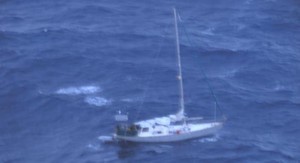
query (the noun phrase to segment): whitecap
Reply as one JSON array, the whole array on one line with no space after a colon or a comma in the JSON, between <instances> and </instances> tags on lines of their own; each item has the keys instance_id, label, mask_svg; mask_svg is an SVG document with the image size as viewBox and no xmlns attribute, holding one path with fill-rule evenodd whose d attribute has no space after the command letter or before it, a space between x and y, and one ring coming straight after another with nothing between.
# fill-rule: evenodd
<instances>
[{"instance_id":1,"label":"whitecap","mask_svg":"<svg viewBox=\"0 0 300 163\"><path fill-rule=\"evenodd\" d=\"M74 95L87 94L91 94L101 91L101 89L99 87L95 86L82 86L78 87L72 87L62 88L56 91L57 94Z\"/></svg>"},{"instance_id":2,"label":"whitecap","mask_svg":"<svg viewBox=\"0 0 300 163\"><path fill-rule=\"evenodd\" d=\"M218 136L214 136L212 137L208 137L199 139L198 142L204 143L209 142L217 142L219 138Z\"/></svg>"},{"instance_id":3,"label":"whitecap","mask_svg":"<svg viewBox=\"0 0 300 163\"><path fill-rule=\"evenodd\" d=\"M300 104L300 97L297 97L295 96L291 98L291 101L296 104Z\"/></svg>"},{"instance_id":4,"label":"whitecap","mask_svg":"<svg viewBox=\"0 0 300 163\"><path fill-rule=\"evenodd\" d=\"M88 148L94 151L98 151L101 150L101 146L98 144L88 144L87 147Z\"/></svg>"},{"instance_id":5,"label":"whitecap","mask_svg":"<svg viewBox=\"0 0 300 163\"><path fill-rule=\"evenodd\" d=\"M202 31L201 33L207 35L214 35L213 30L214 32L214 28L211 27L207 29Z\"/></svg>"},{"instance_id":6,"label":"whitecap","mask_svg":"<svg viewBox=\"0 0 300 163\"><path fill-rule=\"evenodd\" d=\"M277 91L285 90L286 89L285 86L282 85L278 82L276 82L276 86L275 86L274 90Z\"/></svg>"},{"instance_id":7,"label":"whitecap","mask_svg":"<svg viewBox=\"0 0 300 163\"><path fill-rule=\"evenodd\" d=\"M98 138L101 142L105 143L109 142L113 142L113 137L111 136L99 136Z\"/></svg>"},{"instance_id":8,"label":"whitecap","mask_svg":"<svg viewBox=\"0 0 300 163\"><path fill-rule=\"evenodd\" d=\"M93 97L86 97L84 101L89 104L92 105L98 106L102 106L107 105L111 103L111 101L102 97L98 97L97 96Z\"/></svg>"},{"instance_id":9,"label":"whitecap","mask_svg":"<svg viewBox=\"0 0 300 163\"><path fill-rule=\"evenodd\" d=\"M148 152L157 154L161 154L167 152L171 149L172 149L172 146L164 145L151 145L144 149L144 152Z\"/></svg>"},{"instance_id":10,"label":"whitecap","mask_svg":"<svg viewBox=\"0 0 300 163\"><path fill-rule=\"evenodd\" d=\"M250 4L251 4L253 0L246 0L245 4L249 5Z\"/></svg>"},{"instance_id":11,"label":"whitecap","mask_svg":"<svg viewBox=\"0 0 300 163\"><path fill-rule=\"evenodd\" d=\"M133 102L134 100L129 98L125 98L120 100L123 102Z\"/></svg>"},{"instance_id":12,"label":"whitecap","mask_svg":"<svg viewBox=\"0 0 300 163\"><path fill-rule=\"evenodd\" d=\"M205 138L200 140L200 142L216 142L217 140L217 139L213 137L214 138Z\"/></svg>"},{"instance_id":13,"label":"whitecap","mask_svg":"<svg viewBox=\"0 0 300 163\"><path fill-rule=\"evenodd\" d=\"M44 91L43 91L39 89L38 92L40 94L45 94Z\"/></svg>"}]
</instances>

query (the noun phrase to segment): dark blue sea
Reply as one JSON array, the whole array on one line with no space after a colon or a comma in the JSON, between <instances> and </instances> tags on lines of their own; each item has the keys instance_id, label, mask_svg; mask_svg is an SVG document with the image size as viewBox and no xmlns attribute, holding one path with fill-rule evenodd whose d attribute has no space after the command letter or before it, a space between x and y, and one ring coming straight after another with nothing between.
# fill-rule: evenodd
<instances>
[{"instance_id":1,"label":"dark blue sea","mask_svg":"<svg viewBox=\"0 0 300 163\"><path fill-rule=\"evenodd\" d=\"M162 1L72 0L47 0L0 0L0 163L54 163L155 162L252 163L260 162L297 163L300 159L300 0L214 0ZM173 143L139 144L125 144L107 143L103 139L112 134L116 123L113 116L120 110L128 114L132 120L140 120L172 114L178 110L178 89L173 7L176 7L180 16L179 27L180 43L187 116L213 117L215 102L210 90L210 85L227 120L221 131L214 136Z\"/></svg>"}]
</instances>

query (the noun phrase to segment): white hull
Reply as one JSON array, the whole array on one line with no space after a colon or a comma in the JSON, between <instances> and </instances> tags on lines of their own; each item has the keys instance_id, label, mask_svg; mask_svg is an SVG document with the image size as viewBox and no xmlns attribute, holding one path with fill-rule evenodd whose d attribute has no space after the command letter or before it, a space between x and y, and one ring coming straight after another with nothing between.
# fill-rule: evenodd
<instances>
[{"instance_id":1,"label":"white hull","mask_svg":"<svg viewBox=\"0 0 300 163\"><path fill-rule=\"evenodd\" d=\"M212 125L210 127L202 129L195 130L183 133L177 134L171 134L159 136L124 136L114 135L114 138L118 140L120 140L132 142L143 142L147 143L164 142L170 142L181 141L191 139L208 136L211 135L215 134L218 130L222 128L223 123L212 123Z\"/></svg>"}]
</instances>

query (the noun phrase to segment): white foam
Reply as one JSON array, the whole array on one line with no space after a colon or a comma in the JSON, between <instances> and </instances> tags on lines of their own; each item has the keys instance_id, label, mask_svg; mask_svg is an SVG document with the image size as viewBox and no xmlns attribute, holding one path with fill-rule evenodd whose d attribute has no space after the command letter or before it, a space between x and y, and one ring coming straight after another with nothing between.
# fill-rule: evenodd
<instances>
[{"instance_id":1,"label":"white foam","mask_svg":"<svg viewBox=\"0 0 300 163\"><path fill-rule=\"evenodd\" d=\"M214 32L214 28L211 27L201 32L202 34L209 35L214 35L213 30Z\"/></svg>"},{"instance_id":2,"label":"white foam","mask_svg":"<svg viewBox=\"0 0 300 163\"><path fill-rule=\"evenodd\" d=\"M111 103L111 100L108 100L102 97L96 97L98 96L93 97L95 96L89 96L91 97L86 97L84 101L91 105L100 106L102 106L107 105Z\"/></svg>"},{"instance_id":3,"label":"white foam","mask_svg":"<svg viewBox=\"0 0 300 163\"><path fill-rule=\"evenodd\" d=\"M121 101L126 102L133 102L135 100L128 98L123 98L125 99L121 99Z\"/></svg>"},{"instance_id":4,"label":"white foam","mask_svg":"<svg viewBox=\"0 0 300 163\"><path fill-rule=\"evenodd\" d=\"M229 77L227 78L234 77L239 71L238 67L237 69L229 69L224 72L220 72L219 76L218 74L217 77L219 77L225 78Z\"/></svg>"},{"instance_id":5,"label":"white foam","mask_svg":"<svg viewBox=\"0 0 300 163\"><path fill-rule=\"evenodd\" d=\"M161 154L167 152L174 147L167 145L149 145L149 147L148 145L144 151L147 152L152 152L157 154Z\"/></svg>"},{"instance_id":6,"label":"white foam","mask_svg":"<svg viewBox=\"0 0 300 163\"><path fill-rule=\"evenodd\" d=\"M276 86L275 86L274 90L277 91L285 90L285 86L282 85L278 82L276 82Z\"/></svg>"},{"instance_id":7,"label":"white foam","mask_svg":"<svg viewBox=\"0 0 300 163\"><path fill-rule=\"evenodd\" d=\"M98 139L104 143L107 142L112 142L113 141L113 137L111 136L99 136Z\"/></svg>"},{"instance_id":8,"label":"white foam","mask_svg":"<svg viewBox=\"0 0 300 163\"><path fill-rule=\"evenodd\" d=\"M98 144L88 144L87 147L92 150L94 151L98 151L101 150L101 146Z\"/></svg>"},{"instance_id":9,"label":"white foam","mask_svg":"<svg viewBox=\"0 0 300 163\"><path fill-rule=\"evenodd\" d=\"M300 104L300 97L297 97L295 96L291 98L291 101L296 104Z\"/></svg>"},{"instance_id":10,"label":"white foam","mask_svg":"<svg viewBox=\"0 0 300 163\"><path fill-rule=\"evenodd\" d=\"M217 138L213 137L211 138L204 138L199 141L201 142L216 142L217 140Z\"/></svg>"},{"instance_id":11,"label":"white foam","mask_svg":"<svg viewBox=\"0 0 300 163\"><path fill-rule=\"evenodd\" d=\"M215 135L216 136L203 138L198 139L198 142L204 143L209 142L217 142L219 139L219 137Z\"/></svg>"},{"instance_id":12,"label":"white foam","mask_svg":"<svg viewBox=\"0 0 300 163\"><path fill-rule=\"evenodd\" d=\"M72 87L62 88L56 91L57 94L74 95L87 94L91 94L101 91L101 89L99 87L95 86L82 86L78 87Z\"/></svg>"},{"instance_id":13,"label":"white foam","mask_svg":"<svg viewBox=\"0 0 300 163\"><path fill-rule=\"evenodd\" d=\"M38 92L40 94L44 94L44 92L43 91L39 89Z\"/></svg>"}]
</instances>

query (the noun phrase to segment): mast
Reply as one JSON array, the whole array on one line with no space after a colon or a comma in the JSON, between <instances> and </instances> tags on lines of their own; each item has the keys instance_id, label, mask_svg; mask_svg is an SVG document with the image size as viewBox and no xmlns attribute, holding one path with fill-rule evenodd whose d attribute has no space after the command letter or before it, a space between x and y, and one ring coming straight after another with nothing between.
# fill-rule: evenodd
<instances>
[{"instance_id":1,"label":"mast","mask_svg":"<svg viewBox=\"0 0 300 163\"><path fill-rule=\"evenodd\" d=\"M178 32L177 19L177 15L176 8L173 8L174 14L175 34L176 32L176 49L177 53L178 69L178 73L179 87L179 91L180 95L179 104L180 102L179 110L176 115L179 120L182 120L180 119L184 118L184 102L184 98L183 83L182 78L181 61L180 52L179 37Z\"/></svg>"}]
</instances>

